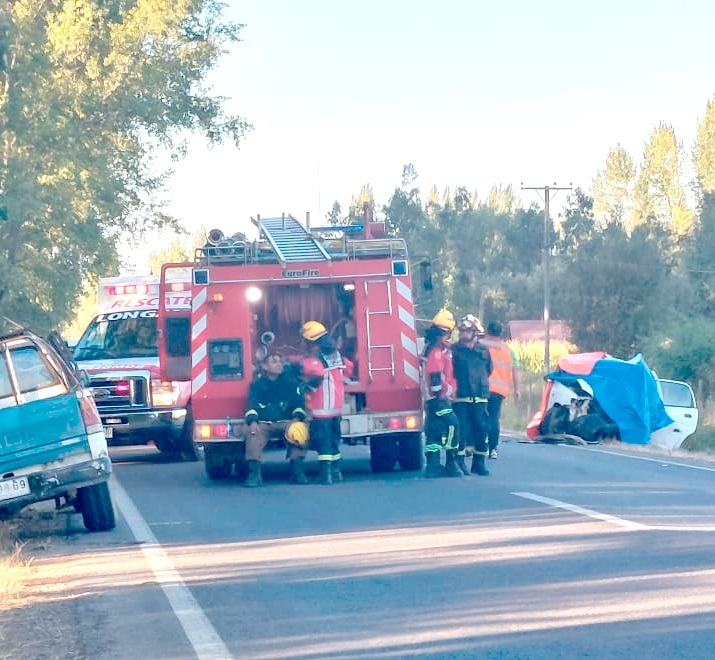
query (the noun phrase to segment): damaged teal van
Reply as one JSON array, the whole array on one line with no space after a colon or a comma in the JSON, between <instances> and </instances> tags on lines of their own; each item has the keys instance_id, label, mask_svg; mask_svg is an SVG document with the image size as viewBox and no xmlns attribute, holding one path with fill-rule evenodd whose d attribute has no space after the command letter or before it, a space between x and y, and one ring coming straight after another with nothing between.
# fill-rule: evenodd
<instances>
[{"instance_id":1,"label":"damaged teal van","mask_svg":"<svg viewBox=\"0 0 715 660\"><path fill-rule=\"evenodd\" d=\"M107 482L112 468L102 424L92 395L82 382L82 376L62 354L62 347L52 338L45 340L22 328L10 332L0 333L0 516L9 517L27 505L44 500L55 500L57 508L72 507L82 515L85 527L90 531L105 531L115 527L115 515Z\"/></svg>"}]
</instances>

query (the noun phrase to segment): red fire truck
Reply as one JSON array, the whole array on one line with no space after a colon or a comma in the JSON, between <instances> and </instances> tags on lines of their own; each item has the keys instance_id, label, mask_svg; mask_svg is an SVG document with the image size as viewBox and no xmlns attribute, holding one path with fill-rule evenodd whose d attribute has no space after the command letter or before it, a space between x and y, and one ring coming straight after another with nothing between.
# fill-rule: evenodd
<instances>
[{"instance_id":1,"label":"red fire truck","mask_svg":"<svg viewBox=\"0 0 715 660\"><path fill-rule=\"evenodd\" d=\"M362 225L310 228L309 214L304 224L289 214L281 217L253 219L259 238L250 242L240 233L226 239L220 230L212 230L192 264L165 264L161 271L159 303L159 350L162 379L169 381L191 380L195 443L203 447L206 471L210 479L228 478L234 466L239 474L245 466L243 433L248 389L261 358L270 349L297 363L304 353L300 329L304 321L318 320L333 332L343 353L357 364L353 382L347 383L342 422L343 441L349 444L369 444L372 470L378 472L420 469L422 453L422 405L419 363L409 263L405 241L385 236L384 224L367 221ZM192 305L190 311L165 306L173 269L192 268Z\"/></svg>"}]
</instances>

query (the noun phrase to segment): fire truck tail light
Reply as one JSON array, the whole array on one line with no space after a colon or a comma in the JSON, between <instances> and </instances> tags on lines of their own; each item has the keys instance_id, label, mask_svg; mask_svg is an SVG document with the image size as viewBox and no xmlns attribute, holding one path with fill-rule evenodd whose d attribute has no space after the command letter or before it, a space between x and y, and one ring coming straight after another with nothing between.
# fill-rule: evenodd
<instances>
[{"instance_id":1,"label":"fire truck tail light","mask_svg":"<svg viewBox=\"0 0 715 660\"><path fill-rule=\"evenodd\" d=\"M116 385L116 394L128 394L130 390L130 383L127 381L119 381Z\"/></svg>"},{"instance_id":2,"label":"fire truck tail light","mask_svg":"<svg viewBox=\"0 0 715 660\"><path fill-rule=\"evenodd\" d=\"M402 424L401 423L401 419L396 417L394 417L389 419L387 426L390 429L397 429L401 428Z\"/></svg>"},{"instance_id":3,"label":"fire truck tail light","mask_svg":"<svg viewBox=\"0 0 715 660\"><path fill-rule=\"evenodd\" d=\"M404 425L406 429L416 429L418 425L418 422L417 417L413 416L407 416L404 421Z\"/></svg>"},{"instance_id":4,"label":"fire truck tail light","mask_svg":"<svg viewBox=\"0 0 715 660\"><path fill-rule=\"evenodd\" d=\"M216 303L223 302L223 294L221 293L213 293L212 295L211 293L210 301Z\"/></svg>"},{"instance_id":5,"label":"fire truck tail light","mask_svg":"<svg viewBox=\"0 0 715 660\"><path fill-rule=\"evenodd\" d=\"M205 440L213 438L227 438L229 435L229 426L225 423L220 423L216 424L202 424L198 426L198 437Z\"/></svg>"}]
</instances>

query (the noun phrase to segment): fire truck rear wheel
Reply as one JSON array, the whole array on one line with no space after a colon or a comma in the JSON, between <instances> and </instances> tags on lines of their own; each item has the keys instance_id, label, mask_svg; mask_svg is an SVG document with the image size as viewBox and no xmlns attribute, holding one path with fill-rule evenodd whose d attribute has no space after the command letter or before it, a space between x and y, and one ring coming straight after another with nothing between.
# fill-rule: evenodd
<instances>
[{"instance_id":1,"label":"fire truck rear wheel","mask_svg":"<svg viewBox=\"0 0 715 660\"><path fill-rule=\"evenodd\" d=\"M205 469L208 477L212 480L218 480L228 478L231 472L232 466L232 462L226 454L222 447L214 446L207 444L204 448Z\"/></svg>"},{"instance_id":2,"label":"fire truck rear wheel","mask_svg":"<svg viewBox=\"0 0 715 660\"><path fill-rule=\"evenodd\" d=\"M400 435L399 439L398 456L398 460L402 471L416 471L421 470L423 450L421 433L406 433Z\"/></svg>"},{"instance_id":3,"label":"fire truck rear wheel","mask_svg":"<svg viewBox=\"0 0 715 660\"><path fill-rule=\"evenodd\" d=\"M379 473L390 472L394 469L398 456L397 439L391 435L373 437L370 440L370 461L372 472Z\"/></svg>"}]
</instances>

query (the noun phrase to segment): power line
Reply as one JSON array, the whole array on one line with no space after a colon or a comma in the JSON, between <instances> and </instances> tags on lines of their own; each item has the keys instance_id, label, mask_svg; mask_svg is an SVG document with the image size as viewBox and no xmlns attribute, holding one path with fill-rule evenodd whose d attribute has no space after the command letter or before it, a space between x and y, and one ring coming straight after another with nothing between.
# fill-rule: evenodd
<instances>
[{"instance_id":1,"label":"power line","mask_svg":"<svg viewBox=\"0 0 715 660\"><path fill-rule=\"evenodd\" d=\"M551 337L550 328L550 289L549 266L550 247L549 242L550 212L550 206L551 194L561 191L569 191L573 189L571 185L565 187L556 185L535 187L525 186L521 184L521 191L530 190L537 191L540 195L543 191L544 213L542 255L543 287L543 309L544 331L544 372L549 374L550 368L550 341Z\"/></svg>"}]
</instances>

